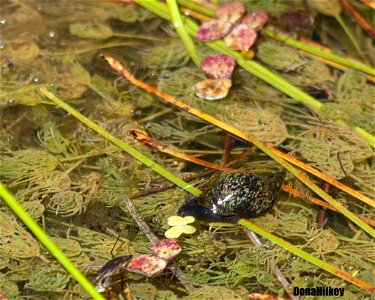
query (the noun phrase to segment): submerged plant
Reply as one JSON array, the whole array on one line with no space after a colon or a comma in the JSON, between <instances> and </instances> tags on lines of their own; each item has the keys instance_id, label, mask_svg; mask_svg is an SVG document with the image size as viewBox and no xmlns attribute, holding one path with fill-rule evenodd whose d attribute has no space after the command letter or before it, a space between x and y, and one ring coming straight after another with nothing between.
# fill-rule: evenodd
<instances>
[{"instance_id":1,"label":"submerged plant","mask_svg":"<svg viewBox=\"0 0 375 300\"><path fill-rule=\"evenodd\" d=\"M290 29L300 30L315 23L309 30L323 43L343 53L354 54L329 14L340 14L345 23L349 16L340 8L316 17L316 10L303 14L295 9L306 11L302 3L274 2L246 3L247 13L241 3L225 3L221 7L198 5L192 1L178 1L179 12L191 15L181 17L186 31L195 38L198 27L190 18L200 19L207 39L220 37L223 41L194 42L197 53L202 56L202 70L190 61L189 52L172 28L175 23L168 24L155 14L170 18L170 12L163 1L135 1L153 11L134 3L43 3L39 5L8 0L1 4L5 12L0 24L3 35L0 43L2 92L0 99L1 115L0 148L0 178L14 194L23 208L45 231L72 262L89 277L96 278L97 289L106 291L105 298L132 297L143 299L248 299L254 292L288 297L288 286L310 287L317 282L322 286L345 286L346 299L364 298L372 280L373 258L371 231L361 223L372 224L374 162L371 144L348 125L334 123L339 119L373 134L373 88L369 68L333 54L321 57L333 58L356 71L340 71L301 51L308 43L284 36L279 27L262 29L265 22L273 23L275 16ZM325 195L318 186L315 191L336 207L311 197L315 194L288 173L284 191L294 188L299 197L279 192L277 203L262 216L239 223L263 235L262 246L254 246L248 238L252 234L237 224L209 221L192 223L193 219L174 216L184 202L183 192L166 179L109 143L113 141L131 151L135 150L148 158L147 163L154 171L161 167L190 192L199 194L197 187L214 171L185 161L183 155L215 165L220 170L226 168L257 173L274 172L280 168L271 158L244 142L249 136L254 145L267 144L266 153L279 160L300 161L297 171L301 173L300 167L322 178L313 181L317 187L323 180L333 185L324 185ZM0 250L0 290L8 299L73 297L83 299L89 296L35 239L20 221L10 217L12 213L0 204L1 241ZM123 207L125 197L131 198L141 217L157 237L175 235L182 250L172 264L166 263L170 257L148 249L148 230L139 229L133 215ZM234 80L229 94L222 101L203 101L194 95L194 84L204 79L206 70L210 80ZM98 57L104 52L122 61L148 90L143 90L109 72ZM169 157L170 153L154 151L129 137L129 130L148 130L155 142L183 156ZM365 56L371 56L370 42L354 21L347 29L354 31ZM72 118L77 112L100 128L106 139ZM321 211L314 203L355 215L357 219L349 219L329 210L320 223ZM67 115L46 97L56 95L71 105ZM366 20L371 16L371 10L362 2L354 6ZM285 287L272 272L276 264L287 282ZM218 201L211 199L204 207L212 212ZM143 275L126 270L129 259L139 257L129 266ZM224 42L238 49L251 49L242 53L228 49ZM223 57L224 64L211 65L216 56ZM322 265L334 268L334 272L320 270ZM177 102L182 105L177 111L169 104ZM305 261L308 253L319 261ZM144 268L139 260L154 263ZM161 104L155 95L167 96ZM280 159L270 150L282 152ZM256 55L250 60L248 55L251 50ZM347 285L337 274L350 281ZM233 72L234 60L239 64ZM353 220L358 226L347 224Z\"/></svg>"}]
</instances>

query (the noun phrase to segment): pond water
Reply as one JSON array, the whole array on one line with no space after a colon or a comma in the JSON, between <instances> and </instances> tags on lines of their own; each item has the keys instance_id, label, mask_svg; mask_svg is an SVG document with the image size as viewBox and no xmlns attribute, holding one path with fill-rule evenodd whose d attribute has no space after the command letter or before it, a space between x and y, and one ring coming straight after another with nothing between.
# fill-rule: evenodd
<instances>
[{"instance_id":1,"label":"pond water","mask_svg":"<svg viewBox=\"0 0 375 300\"><path fill-rule=\"evenodd\" d=\"M254 62L279 75L307 96L314 97L323 109L315 110L300 99L277 89L240 66L235 67L229 92L222 100L210 101L198 98L193 87L207 77L204 72L193 63L186 48L170 23L132 1L42 1L4 0L0 2L0 125L0 180L71 261L94 285L98 270L114 257L151 253L147 246L150 242L126 208L124 198L129 197L155 235L161 239L169 228L168 217L176 215L187 193L147 166L80 121L46 96L47 90L115 137L139 152L177 177L199 188L212 176L225 167L252 173L277 172L284 168L254 146L141 88L118 75L103 59L104 54L120 61L139 79L165 93L298 159L369 198L374 196L374 155L369 142L354 129L359 127L374 136L374 88L372 79L361 71L336 69L261 32L250 52L242 53L243 60L255 55ZM180 270L166 270L157 276L149 277L124 270L113 276L112 283L103 293L109 299L246 299L249 292L288 296L286 289L323 286L345 289L344 299L364 299L369 296L364 290L334 276L261 237L262 247L255 246L248 237L248 231L235 223L196 222L189 224L195 228L194 234L183 234L177 239L183 250L174 260ZM373 282L373 244L368 235L344 216L307 201L315 194L288 172L274 207L265 214L252 220L255 224L367 283ZM10 299L91 299L85 291L38 241L4 203L0 201L0 291ZM304 1L244 1L247 11L264 8L271 16L269 22L281 30L289 31L293 39L307 37L331 47L336 53L353 56L365 64L372 64L373 45L366 33L343 12L342 22L310 4L310 12L302 13L296 9L305 10ZM373 225L374 211L368 205L312 176L314 182L363 220ZM199 58L220 53L206 44L194 41ZM353 6L367 19L371 19L374 10L362 3ZM284 288L269 269L278 266L288 283ZM153 141L147 145L134 138L129 132L145 133ZM185 160L182 155L216 165L213 169ZM202 7L213 9L217 1L203 1ZM302 195L302 199L287 193L289 186ZM354 41L346 35L348 31L356 35Z\"/></svg>"}]
</instances>

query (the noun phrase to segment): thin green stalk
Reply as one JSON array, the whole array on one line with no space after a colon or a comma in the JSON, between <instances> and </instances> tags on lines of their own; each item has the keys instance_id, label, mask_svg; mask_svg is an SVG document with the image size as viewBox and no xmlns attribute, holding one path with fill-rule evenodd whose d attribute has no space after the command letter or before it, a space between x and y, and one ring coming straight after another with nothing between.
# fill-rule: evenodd
<instances>
[{"instance_id":1,"label":"thin green stalk","mask_svg":"<svg viewBox=\"0 0 375 300\"><path fill-rule=\"evenodd\" d=\"M90 282L74 265L55 244L51 241L47 235L41 228L28 214L0 181L0 196L15 214L27 227L38 239L45 247L59 262L71 275L87 292L93 299L98 300L106 300L95 288Z\"/></svg>"},{"instance_id":2,"label":"thin green stalk","mask_svg":"<svg viewBox=\"0 0 375 300\"><path fill-rule=\"evenodd\" d=\"M283 92L287 95L307 106L317 112L321 109L324 109L324 105L320 102L286 81L285 79L267 69L255 61L250 60L246 60L236 51L230 49L221 41L214 41L216 42L205 43L210 47L216 50L229 55L236 59L238 64L249 72ZM165 19L170 20L171 18L166 5L156 0L150 0L146 1L140 0L134 0L135 2ZM198 27L196 23L189 18L185 18L184 21L186 26L185 28L190 35L195 36ZM375 148L375 137L360 127L354 128L366 139L373 148Z\"/></svg>"},{"instance_id":3,"label":"thin green stalk","mask_svg":"<svg viewBox=\"0 0 375 300\"><path fill-rule=\"evenodd\" d=\"M262 31L270 37L302 50L320 57L328 59L332 61L351 68L359 70L375 77L375 69L363 64L351 61L344 57L340 56L317 49L306 44L293 39L286 35L277 32L269 27Z\"/></svg>"},{"instance_id":4,"label":"thin green stalk","mask_svg":"<svg viewBox=\"0 0 375 300\"><path fill-rule=\"evenodd\" d=\"M268 239L279 246L300 257L322 269L349 282L370 292L373 292L375 287L361 280L356 278L345 272L323 261L300 249L293 245L270 233L264 230L250 221L246 219L240 219L238 222L239 224L256 233Z\"/></svg>"},{"instance_id":5,"label":"thin green stalk","mask_svg":"<svg viewBox=\"0 0 375 300\"><path fill-rule=\"evenodd\" d=\"M183 6L193 10L197 12L199 12L207 16L211 17L215 17L215 13L210 9L206 7L200 5L196 3L186 0L177 0L178 3Z\"/></svg>"},{"instance_id":6,"label":"thin green stalk","mask_svg":"<svg viewBox=\"0 0 375 300\"><path fill-rule=\"evenodd\" d=\"M157 164L133 148L100 127L95 123L86 117L81 114L73 108L47 90L45 87L39 89L40 93L75 117L83 123L126 152L153 170L178 186L189 192L194 195L198 195L202 192L193 186L185 182Z\"/></svg>"},{"instance_id":7,"label":"thin green stalk","mask_svg":"<svg viewBox=\"0 0 375 300\"><path fill-rule=\"evenodd\" d=\"M176 0L167 0L167 4L169 9L172 20L173 25L189 53L191 58L196 65L199 66L200 64L200 59L196 52L195 46L193 41L188 33L186 32L184 23L181 18L178 5L177 4Z\"/></svg>"}]
</instances>

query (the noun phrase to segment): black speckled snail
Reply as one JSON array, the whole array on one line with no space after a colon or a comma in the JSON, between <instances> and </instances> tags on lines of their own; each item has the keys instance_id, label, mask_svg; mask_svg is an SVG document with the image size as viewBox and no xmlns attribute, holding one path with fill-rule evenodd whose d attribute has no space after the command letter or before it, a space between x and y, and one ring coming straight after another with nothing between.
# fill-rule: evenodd
<instances>
[{"instance_id":1,"label":"black speckled snail","mask_svg":"<svg viewBox=\"0 0 375 300\"><path fill-rule=\"evenodd\" d=\"M278 192L285 176L285 172L278 172L274 173L251 174L241 173L233 173L217 179L212 182L205 187L203 193L198 197L188 197L181 207L177 210L180 216L193 216L199 220L226 222L236 222L241 218L251 218L263 214L273 206Z\"/></svg>"}]
</instances>

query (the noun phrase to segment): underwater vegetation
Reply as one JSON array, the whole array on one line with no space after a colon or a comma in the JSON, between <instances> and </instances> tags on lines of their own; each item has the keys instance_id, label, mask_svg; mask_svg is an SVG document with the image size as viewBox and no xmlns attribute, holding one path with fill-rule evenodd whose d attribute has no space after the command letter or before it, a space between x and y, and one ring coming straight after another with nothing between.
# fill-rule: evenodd
<instances>
[{"instance_id":1,"label":"underwater vegetation","mask_svg":"<svg viewBox=\"0 0 375 300\"><path fill-rule=\"evenodd\" d=\"M343 299L370 299L374 290L374 201L375 93L373 5L370 1L339 0L277 1L272 0L238 1L197 0L41 1L3 0L0 4L0 299L244 299L297 299L292 288L344 288ZM93 294L57 261L35 234L6 204L3 186L11 193L21 206L88 281ZM300 299L318 299L304 294Z\"/></svg>"}]
</instances>

